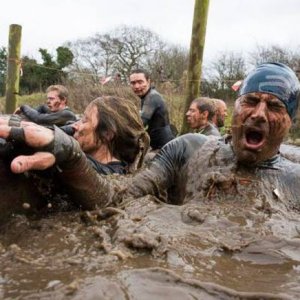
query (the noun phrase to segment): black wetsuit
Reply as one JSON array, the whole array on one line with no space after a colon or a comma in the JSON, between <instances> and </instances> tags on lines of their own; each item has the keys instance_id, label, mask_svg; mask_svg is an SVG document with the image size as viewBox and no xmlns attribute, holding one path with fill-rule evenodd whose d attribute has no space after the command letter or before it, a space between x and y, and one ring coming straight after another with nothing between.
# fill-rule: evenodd
<instances>
[{"instance_id":1,"label":"black wetsuit","mask_svg":"<svg viewBox=\"0 0 300 300\"><path fill-rule=\"evenodd\" d=\"M206 127L202 128L196 132L204 135L222 136L221 135L217 127L211 123L208 123Z\"/></svg>"},{"instance_id":2,"label":"black wetsuit","mask_svg":"<svg viewBox=\"0 0 300 300\"><path fill-rule=\"evenodd\" d=\"M174 138L174 136L171 130L169 120L167 107L165 102L162 97L154 88L150 88L148 92L141 98L141 116L144 126L147 127L147 131L150 137L150 145L153 150L162 148L164 145Z\"/></svg>"},{"instance_id":3,"label":"black wetsuit","mask_svg":"<svg viewBox=\"0 0 300 300\"><path fill-rule=\"evenodd\" d=\"M58 112L51 112L47 106L45 105L41 105L39 106L35 109L27 105L21 105L20 109L23 115L29 120L37 124L44 125L44 126L53 125L62 126L69 122L76 121L76 117L74 113L67 107L65 109L57 111Z\"/></svg>"},{"instance_id":4,"label":"black wetsuit","mask_svg":"<svg viewBox=\"0 0 300 300\"><path fill-rule=\"evenodd\" d=\"M124 162L119 161L115 161L105 164L99 162L89 155L87 155L88 160L89 160L93 167L97 172L99 174L105 175L118 174L124 175L127 174L128 170L128 165Z\"/></svg>"}]
</instances>

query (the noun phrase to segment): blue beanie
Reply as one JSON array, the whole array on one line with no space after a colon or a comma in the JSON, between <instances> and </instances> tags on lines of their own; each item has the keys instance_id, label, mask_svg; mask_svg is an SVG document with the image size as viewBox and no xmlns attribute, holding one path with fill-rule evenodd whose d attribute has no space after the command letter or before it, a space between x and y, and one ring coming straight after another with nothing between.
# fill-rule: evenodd
<instances>
[{"instance_id":1,"label":"blue beanie","mask_svg":"<svg viewBox=\"0 0 300 300\"><path fill-rule=\"evenodd\" d=\"M275 96L285 104L288 113L291 119L295 118L298 106L299 95L300 87L299 81L294 72L287 66L283 64L279 63L265 63L260 65L254 70L250 72L243 82L241 87L239 90L239 96L249 93L259 92L271 94Z\"/></svg>"}]
</instances>

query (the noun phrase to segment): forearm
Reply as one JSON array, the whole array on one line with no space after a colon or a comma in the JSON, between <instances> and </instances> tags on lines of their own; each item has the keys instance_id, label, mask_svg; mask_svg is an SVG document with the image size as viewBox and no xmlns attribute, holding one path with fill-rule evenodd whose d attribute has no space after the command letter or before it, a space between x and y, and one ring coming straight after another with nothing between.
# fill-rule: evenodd
<instances>
[{"instance_id":1,"label":"forearm","mask_svg":"<svg viewBox=\"0 0 300 300\"><path fill-rule=\"evenodd\" d=\"M68 192L77 205L85 209L91 210L108 206L113 205L122 199L123 194L120 193L126 185L123 181L127 179L122 176L122 180L118 180L118 176L114 175L110 176L106 176L98 174L91 165L85 155L83 156L71 167L63 168L60 174L61 179L66 185ZM122 189L121 181L124 184Z\"/></svg>"},{"instance_id":2,"label":"forearm","mask_svg":"<svg viewBox=\"0 0 300 300\"><path fill-rule=\"evenodd\" d=\"M74 122L75 118L75 114L74 116L72 112L66 110L58 111L59 112L42 113L32 108L27 105L22 105L20 108L21 112L26 116L26 118L35 123L45 125L55 125L60 126L64 125L67 121L73 120Z\"/></svg>"}]
</instances>

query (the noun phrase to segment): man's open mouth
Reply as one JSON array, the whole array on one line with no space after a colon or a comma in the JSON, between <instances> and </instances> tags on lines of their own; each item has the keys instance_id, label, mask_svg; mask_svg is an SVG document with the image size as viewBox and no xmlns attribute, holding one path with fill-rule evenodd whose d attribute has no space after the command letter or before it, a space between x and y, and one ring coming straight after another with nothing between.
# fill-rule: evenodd
<instances>
[{"instance_id":1,"label":"man's open mouth","mask_svg":"<svg viewBox=\"0 0 300 300\"><path fill-rule=\"evenodd\" d=\"M253 150L258 150L264 144L265 140L265 135L263 131L252 129L248 129L245 133L246 144L247 148L249 148Z\"/></svg>"}]
</instances>

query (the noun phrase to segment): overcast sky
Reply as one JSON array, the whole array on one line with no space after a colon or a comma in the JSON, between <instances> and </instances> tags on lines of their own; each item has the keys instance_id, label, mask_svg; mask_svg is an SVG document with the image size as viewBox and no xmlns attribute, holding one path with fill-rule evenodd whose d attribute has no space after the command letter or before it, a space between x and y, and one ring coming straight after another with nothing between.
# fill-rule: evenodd
<instances>
[{"instance_id":1,"label":"overcast sky","mask_svg":"<svg viewBox=\"0 0 300 300\"><path fill-rule=\"evenodd\" d=\"M120 25L140 25L157 33L163 40L188 47L190 43L194 4L194 0L153 0L149 1L137 0L20 0L10 1L6 0L1 4L0 17L0 46L7 47L9 27L10 24L18 24L22 26L22 55L27 55L40 59L38 48L45 48L54 53L56 48L65 42L88 37L96 33L105 33ZM210 0L209 12L204 55L206 60L210 59L222 51L246 52L254 48L258 45L278 45L295 49L300 45L300 0Z\"/></svg>"}]
</instances>

